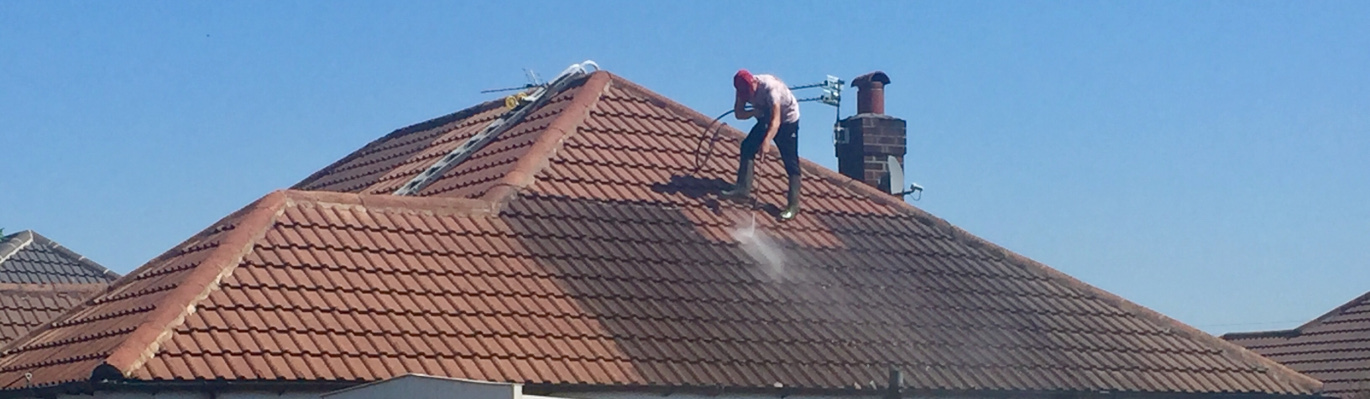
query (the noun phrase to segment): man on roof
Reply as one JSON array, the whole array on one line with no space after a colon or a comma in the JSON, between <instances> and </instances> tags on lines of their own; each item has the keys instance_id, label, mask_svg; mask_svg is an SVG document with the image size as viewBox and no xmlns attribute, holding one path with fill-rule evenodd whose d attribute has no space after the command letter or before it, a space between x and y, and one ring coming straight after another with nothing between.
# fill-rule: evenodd
<instances>
[{"instance_id":1,"label":"man on roof","mask_svg":"<svg viewBox=\"0 0 1370 399\"><path fill-rule=\"evenodd\" d=\"M741 153L736 183L732 188L723 191L724 196L746 197L750 195L754 158L758 153L765 154L771 141L775 142L788 177L787 207L779 214L781 220L793 219L799 211L800 173L797 149L797 135L800 116L798 102L785 83L772 75L764 74L753 75L743 68L734 75L736 94L734 108L735 115L740 121L754 117L758 119L741 146ZM753 107L749 110L745 108L748 103Z\"/></svg>"}]
</instances>

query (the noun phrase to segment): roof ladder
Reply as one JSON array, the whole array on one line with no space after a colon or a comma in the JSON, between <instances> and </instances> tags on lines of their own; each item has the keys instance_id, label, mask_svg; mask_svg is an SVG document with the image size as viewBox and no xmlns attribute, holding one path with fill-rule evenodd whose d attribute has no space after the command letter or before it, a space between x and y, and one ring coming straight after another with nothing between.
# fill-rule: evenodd
<instances>
[{"instance_id":1,"label":"roof ladder","mask_svg":"<svg viewBox=\"0 0 1370 399\"><path fill-rule=\"evenodd\" d=\"M595 62L588 60L577 64L573 64L561 72L548 84L536 87L528 94L516 94L506 101L506 105L512 105L512 110L493 121L482 130L399 188L392 194L403 196L416 194L452 168L468 159L475 151L483 147L499 135L520 121L529 113L545 104L552 97L547 94L560 92L574 80L591 72L589 67L598 72L599 68Z\"/></svg>"}]
</instances>

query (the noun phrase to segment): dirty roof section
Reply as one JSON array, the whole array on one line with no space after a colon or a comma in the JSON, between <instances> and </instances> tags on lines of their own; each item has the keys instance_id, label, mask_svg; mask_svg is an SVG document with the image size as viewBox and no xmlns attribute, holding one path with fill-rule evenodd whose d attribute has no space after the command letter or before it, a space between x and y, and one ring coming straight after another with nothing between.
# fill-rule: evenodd
<instances>
[{"instance_id":1,"label":"dirty roof section","mask_svg":"<svg viewBox=\"0 0 1370 399\"><path fill-rule=\"evenodd\" d=\"M38 386L83 381L98 367L136 380L319 381L374 381L410 372L538 386L730 391L872 394L892 367L904 370L908 388L932 392L1097 392L1314 394L1320 383L1244 350L989 243L877 190L811 163L803 163L804 213L792 222L775 223L769 215L784 196L778 156L758 165L757 206L721 199L712 194L730 182L742 133L726 127L710 161L696 172L693 161L709 118L608 72L596 72L566 90L413 197L387 194L480 129L484 120L504 111L485 105L391 134L286 190L267 195L140 268L107 292L16 345L0 361L0 387L19 388L27 371ZM742 244L737 226L753 216L766 248Z\"/></svg>"},{"instance_id":2,"label":"dirty roof section","mask_svg":"<svg viewBox=\"0 0 1370 399\"><path fill-rule=\"evenodd\" d=\"M1223 338L1247 348L1293 369L1324 382L1326 395L1347 398L1370 391L1370 293L1367 293L1295 329L1259 332L1225 334Z\"/></svg>"}]
</instances>

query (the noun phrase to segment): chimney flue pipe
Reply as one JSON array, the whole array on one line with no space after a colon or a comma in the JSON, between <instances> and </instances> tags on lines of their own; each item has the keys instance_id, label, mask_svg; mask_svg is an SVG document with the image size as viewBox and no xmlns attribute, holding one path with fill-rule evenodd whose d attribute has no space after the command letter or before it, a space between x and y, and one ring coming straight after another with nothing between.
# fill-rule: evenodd
<instances>
[{"instance_id":1,"label":"chimney flue pipe","mask_svg":"<svg viewBox=\"0 0 1370 399\"><path fill-rule=\"evenodd\" d=\"M857 114L884 114L884 92L883 87L890 83L889 77L882 71L875 71L858 77L853 80L851 86L858 88L857 101Z\"/></svg>"}]
</instances>

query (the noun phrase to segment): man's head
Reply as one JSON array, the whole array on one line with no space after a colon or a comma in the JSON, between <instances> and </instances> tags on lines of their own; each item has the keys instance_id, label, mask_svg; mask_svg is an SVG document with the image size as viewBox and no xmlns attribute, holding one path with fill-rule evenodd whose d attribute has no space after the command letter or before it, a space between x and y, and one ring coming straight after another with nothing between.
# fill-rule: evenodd
<instances>
[{"instance_id":1,"label":"man's head","mask_svg":"<svg viewBox=\"0 0 1370 399\"><path fill-rule=\"evenodd\" d=\"M756 88L756 80L750 72L745 69L741 69L734 75L734 86L736 90L737 98L744 101L750 100L754 95Z\"/></svg>"}]
</instances>

